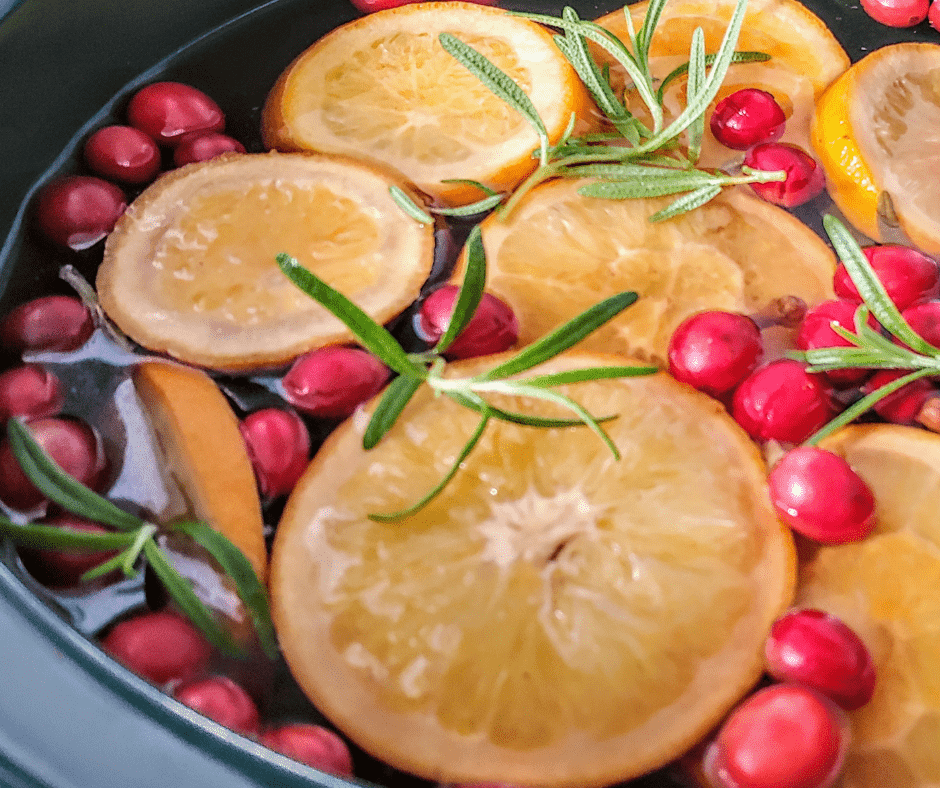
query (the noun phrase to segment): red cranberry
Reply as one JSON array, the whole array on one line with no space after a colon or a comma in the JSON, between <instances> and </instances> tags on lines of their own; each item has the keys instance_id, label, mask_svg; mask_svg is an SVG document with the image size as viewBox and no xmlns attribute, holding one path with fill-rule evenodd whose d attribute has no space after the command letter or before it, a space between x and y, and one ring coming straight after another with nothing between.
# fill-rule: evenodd
<instances>
[{"instance_id":1,"label":"red cranberry","mask_svg":"<svg viewBox=\"0 0 940 788\"><path fill-rule=\"evenodd\" d=\"M793 610L778 619L772 627L765 649L768 671L777 680L807 685L817 690L847 710L858 709L869 701L874 693L876 673L871 654L859 636L841 620L823 611L811 609Z\"/></svg>"},{"instance_id":2,"label":"red cranberry","mask_svg":"<svg viewBox=\"0 0 940 788\"><path fill-rule=\"evenodd\" d=\"M310 435L304 423L295 413L278 408L267 408L249 414L239 425L250 456L261 493L264 497L271 498L289 493L308 465L311 446Z\"/></svg>"},{"instance_id":3,"label":"red cranberry","mask_svg":"<svg viewBox=\"0 0 940 788\"><path fill-rule=\"evenodd\" d=\"M801 322L795 341L796 346L802 350L806 350L833 347L849 347L853 344L842 337L833 330L832 325L834 323L854 333L854 317L858 304L843 300L829 300L809 309ZM827 379L837 386L846 386L857 385L870 374L870 370L854 368L833 370L823 373ZM879 325L873 317L868 317L868 325L877 331Z\"/></svg>"},{"instance_id":4,"label":"red cranberry","mask_svg":"<svg viewBox=\"0 0 940 788\"><path fill-rule=\"evenodd\" d=\"M145 183L154 179L160 170L161 162L160 152L153 139L139 130L129 126L113 125L101 128L89 137L84 146L84 157L90 168L100 175L133 184Z\"/></svg>"},{"instance_id":5,"label":"red cranberry","mask_svg":"<svg viewBox=\"0 0 940 788\"><path fill-rule=\"evenodd\" d=\"M748 317L737 313L718 311L707 311L692 315L680 324L671 337L668 352L669 371L677 379L718 398L731 391L758 366L763 350L761 334L755 322Z\"/></svg>"},{"instance_id":6,"label":"red cranberry","mask_svg":"<svg viewBox=\"0 0 940 788\"><path fill-rule=\"evenodd\" d=\"M33 364L27 364L7 370L0 374L0 428L12 417L37 418L58 415L64 403L64 395L60 381L53 373L41 366Z\"/></svg>"},{"instance_id":7,"label":"red cranberry","mask_svg":"<svg viewBox=\"0 0 940 788\"><path fill-rule=\"evenodd\" d=\"M177 688L174 693L175 698L200 713L237 732L248 735L257 734L259 727L259 712L253 700L242 687L226 676L215 676L204 679L185 683Z\"/></svg>"},{"instance_id":8,"label":"red cranberry","mask_svg":"<svg viewBox=\"0 0 940 788\"><path fill-rule=\"evenodd\" d=\"M108 181L92 176L73 175L59 178L51 182L40 191L35 206L35 217L38 228L51 241L74 250L88 249L109 234L127 207L127 200L121 189Z\"/></svg>"},{"instance_id":9,"label":"red cranberry","mask_svg":"<svg viewBox=\"0 0 940 788\"><path fill-rule=\"evenodd\" d=\"M930 4L927 18L931 27L940 32L940 2L937 0L933 0Z\"/></svg>"},{"instance_id":10,"label":"red cranberry","mask_svg":"<svg viewBox=\"0 0 940 788\"><path fill-rule=\"evenodd\" d=\"M518 322L511 308L498 298L489 293L484 293L476 311L469 322L446 350L444 355L451 359L463 359L503 352L513 346L518 338ZM431 344L436 343L447 329L460 290L456 285L445 285L431 293L422 303L416 323L417 334Z\"/></svg>"},{"instance_id":11,"label":"red cranberry","mask_svg":"<svg viewBox=\"0 0 940 788\"><path fill-rule=\"evenodd\" d=\"M225 126L225 117L219 106L208 95L194 87L181 83L165 81L151 84L143 88L132 97L127 110L127 115L131 125L147 134L160 144L173 145L181 141L184 136L195 132L222 132Z\"/></svg>"},{"instance_id":12,"label":"red cranberry","mask_svg":"<svg viewBox=\"0 0 940 788\"><path fill-rule=\"evenodd\" d=\"M107 464L100 439L93 429L78 419L49 417L28 421L27 427L35 440L60 468L86 486L96 490L105 479ZM44 502L44 496L27 478L16 459L6 437L0 444L0 500L12 508L20 510L29 510Z\"/></svg>"},{"instance_id":13,"label":"red cranberry","mask_svg":"<svg viewBox=\"0 0 940 788\"><path fill-rule=\"evenodd\" d=\"M117 660L134 672L157 684L186 679L202 671L209 662L213 653L212 647L199 630L190 621L169 610L143 613L120 622L111 629L101 642L102 648Z\"/></svg>"},{"instance_id":14,"label":"red cranberry","mask_svg":"<svg viewBox=\"0 0 940 788\"><path fill-rule=\"evenodd\" d=\"M23 565L37 581L50 588L57 589L67 589L80 585L82 576L86 572L109 560L116 555L116 551L98 550L66 550L31 548L20 548L19 552ZM50 528L63 528L97 534L110 532L99 524L68 515L48 520L45 524Z\"/></svg>"},{"instance_id":15,"label":"red cranberry","mask_svg":"<svg viewBox=\"0 0 940 788\"><path fill-rule=\"evenodd\" d=\"M913 425L917 422L922 409L930 399L937 397L938 391L928 380L921 378L907 384L896 391L885 396L874 404L873 408L877 414L887 421L898 424ZM908 370L879 370L866 383L862 389L866 395L908 374Z\"/></svg>"},{"instance_id":16,"label":"red cranberry","mask_svg":"<svg viewBox=\"0 0 940 788\"><path fill-rule=\"evenodd\" d=\"M174 163L178 167L193 163L209 160L223 154L232 152L245 153L246 149L241 142L227 135L217 132L207 132L186 136L174 149Z\"/></svg>"},{"instance_id":17,"label":"red cranberry","mask_svg":"<svg viewBox=\"0 0 940 788\"><path fill-rule=\"evenodd\" d=\"M282 725L261 734L261 743L267 747L321 771L345 777L353 777L353 765L350 751L343 739L328 729L318 725L298 723Z\"/></svg>"},{"instance_id":18,"label":"red cranberry","mask_svg":"<svg viewBox=\"0 0 940 788\"><path fill-rule=\"evenodd\" d=\"M868 535L875 525L875 502L870 488L842 457L814 446L801 446L790 451L779 460L769 473L768 480L771 500L779 517L796 531L813 540L824 543L837 544L856 541Z\"/></svg>"},{"instance_id":19,"label":"red cranberry","mask_svg":"<svg viewBox=\"0 0 940 788\"><path fill-rule=\"evenodd\" d=\"M825 178L823 169L810 155L797 146L787 143L772 142L760 144L750 149L745 156L744 165L755 170L766 171L783 170L786 174L786 179L781 182L753 183L749 185L760 197L772 203L785 207L795 207L807 202L821 193L825 186Z\"/></svg>"},{"instance_id":20,"label":"red cranberry","mask_svg":"<svg viewBox=\"0 0 940 788\"><path fill-rule=\"evenodd\" d=\"M713 135L724 146L737 150L745 150L759 143L776 141L782 136L785 127L786 117L783 110L771 93L757 88L744 88L733 93L718 102L710 120L710 127Z\"/></svg>"},{"instance_id":21,"label":"red cranberry","mask_svg":"<svg viewBox=\"0 0 940 788\"><path fill-rule=\"evenodd\" d=\"M914 26L924 21L928 15L930 0L861 0L862 7L868 15L878 22L887 26L898 28L905 28Z\"/></svg>"},{"instance_id":22,"label":"red cranberry","mask_svg":"<svg viewBox=\"0 0 940 788\"><path fill-rule=\"evenodd\" d=\"M940 347L940 301L933 300L919 303L902 310L902 315L914 332L927 342L935 347Z\"/></svg>"},{"instance_id":23,"label":"red cranberry","mask_svg":"<svg viewBox=\"0 0 940 788\"><path fill-rule=\"evenodd\" d=\"M767 687L753 694L739 705L722 725L705 755L705 771L712 783L723 788L829 788L838 777L849 741L848 724L842 711L828 699L809 688L797 684L783 683Z\"/></svg>"},{"instance_id":24,"label":"red cranberry","mask_svg":"<svg viewBox=\"0 0 940 788\"><path fill-rule=\"evenodd\" d=\"M360 405L381 391L389 378L388 368L373 355L360 348L340 346L328 346L308 353L298 358L283 379L282 384L287 400L300 411L315 416L327 418L346 418Z\"/></svg>"},{"instance_id":25,"label":"red cranberry","mask_svg":"<svg viewBox=\"0 0 940 788\"><path fill-rule=\"evenodd\" d=\"M800 443L826 424L833 415L833 410L828 392L818 376L808 373L802 364L793 360L781 359L757 369L742 382L734 393L731 411L735 420L757 441L775 440L787 443Z\"/></svg>"},{"instance_id":26,"label":"red cranberry","mask_svg":"<svg viewBox=\"0 0 940 788\"><path fill-rule=\"evenodd\" d=\"M16 352L65 352L72 351L82 346L95 330L91 313L78 298L62 295L51 295L37 298L21 305L8 314L0 324L0 339L5 347Z\"/></svg>"},{"instance_id":27,"label":"red cranberry","mask_svg":"<svg viewBox=\"0 0 940 788\"><path fill-rule=\"evenodd\" d=\"M900 311L917 302L940 295L940 268L933 259L911 248L897 245L866 246L863 251L868 261L887 293ZM844 265L839 263L834 278L834 290L839 297L857 303L863 302Z\"/></svg>"}]
</instances>

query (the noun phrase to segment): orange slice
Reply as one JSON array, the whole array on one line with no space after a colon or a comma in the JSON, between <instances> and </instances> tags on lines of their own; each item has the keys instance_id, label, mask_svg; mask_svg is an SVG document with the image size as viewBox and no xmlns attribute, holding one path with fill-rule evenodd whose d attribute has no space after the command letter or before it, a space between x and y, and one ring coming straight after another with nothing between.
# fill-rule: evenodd
<instances>
[{"instance_id":1,"label":"orange slice","mask_svg":"<svg viewBox=\"0 0 940 788\"><path fill-rule=\"evenodd\" d=\"M788 117L783 140L810 150L809 130L815 101L829 84L849 67L850 60L836 38L819 18L796 0L749 0L737 49L764 52L772 57L767 62L733 64L728 71L716 101L744 87L760 88L773 94ZM661 79L688 60L693 31L702 27L708 54L717 52L736 5L733 0L671 0L665 6L651 43L651 66L653 75ZM700 167L715 167L725 165L741 155L720 145L714 138L706 124ZM596 21L625 41L629 41L625 16L621 9ZM682 78L667 91L667 109L673 118L684 108L686 85ZM641 2L630 6L636 31L640 28L649 3Z\"/></svg>"},{"instance_id":2,"label":"orange slice","mask_svg":"<svg viewBox=\"0 0 940 788\"><path fill-rule=\"evenodd\" d=\"M605 425L623 456L618 462L595 434L581 427L544 430L499 422L491 424L455 478L426 508L400 522L377 523L367 516L408 507L438 482L475 427L476 416L445 398L422 390L375 450L361 447L368 413L362 410L329 438L287 504L273 547L271 584L275 624L290 669L313 702L358 744L389 763L431 780L540 786L600 786L628 779L673 759L700 738L755 681L762 671L762 644L770 624L790 599L794 568L791 538L768 507L763 463L756 449L718 403L662 374L577 384L564 389L593 414L620 414ZM612 356L569 354L539 368L544 372L629 361ZM526 412L559 416L549 404L503 399L499 404ZM483 363L450 368L480 372Z\"/></svg>"},{"instance_id":3,"label":"orange slice","mask_svg":"<svg viewBox=\"0 0 940 788\"><path fill-rule=\"evenodd\" d=\"M831 197L852 224L874 240L886 240L879 227L878 208L879 193L888 194L902 229L916 245L929 254L940 254L940 185L935 175L935 164L940 154L940 139L935 131L940 123L940 45L924 43L900 43L880 48L851 67L823 96L814 115L813 140L815 151L826 171Z\"/></svg>"},{"instance_id":4,"label":"orange slice","mask_svg":"<svg viewBox=\"0 0 940 788\"><path fill-rule=\"evenodd\" d=\"M819 549L801 569L797 603L829 610L847 622L862 636L874 656L878 676L873 701L852 714L853 737L840 787L847 788L883 788L887 786L926 788L940 785L940 762L937 757L940 734L940 526L933 503L940 494L940 436L917 428L888 425L859 425L844 429L823 442L824 447L843 455L874 491L876 502L877 529L862 542Z\"/></svg>"},{"instance_id":5,"label":"orange slice","mask_svg":"<svg viewBox=\"0 0 940 788\"><path fill-rule=\"evenodd\" d=\"M781 296L796 295L811 305L831 297L835 258L822 240L791 214L741 190L728 191L699 209L658 224L647 219L672 199L610 201L578 195L581 180L559 180L531 191L505 221L496 213L483 222L482 231L488 266L487 289L513 307L519 321L520 344L528 344L605 297L626 290L637 291L641 298L620 316L584 340L581 347L626 353L663 365L670 337L680 322L694 312L712 308L754 313ZM788 342L783 331L773 341Z\"/></svg>"},{"instance_id":6,"label":"orange slice","mask_svg":"<svg viewBox=\"0 0 940 788\"><path fill-rule=\"evenodd\" d=\"M405 183L374 167L336 157L275 153L228 156L178 169L153 183L128 209L109 238L97 277L98 295L107 314L125 333L146 347L196 365L225 370L247 370L280 365L314 347L353 339L347 328L288 280L276 265L276 254L285 251L351 298L380 323L391 319L414 301L433 264L433 227L417 224L390 198L389 187Z\"/></svg>"},{"instance_id":7,"label":"orange slice","mask_svg":"<svg viewBox=\"0 0 940 788\"><path fill-rule=\"evenodd\" d=\"M254 473L238 425L238 420L225 398L211 378L199 370L161 362L143 362L134 368L133 383L150 422L167 474L186 500L190 515L205 522L227 537L244 553L263 582L266 575L267 551L263 534L263 521Z\"/></svg>"},{"instance_id":8,"label":"orange slice","mask_svg":"<svg viewBox=\"0 0 940 788\"><path fill-rule=\"evenodd\" d=\"M532 152L540 143L530 124L442 48L437 36L449 32L482 53L524 88L542 118L552 142L559 140L573 113L586 114L591 101L576 74L553 43L552 34L541 26L498 9L462 2L411 4L362 17L329 33L306 50L284 72L269 95L262 115L265 144L283 150L313 150L362 156L390 165L436 200L450 204L470 203L484 196L475 186L442 182L448 179L471 179L498 191L510 190L537 166Z\"/></svg>"}]
</instances>

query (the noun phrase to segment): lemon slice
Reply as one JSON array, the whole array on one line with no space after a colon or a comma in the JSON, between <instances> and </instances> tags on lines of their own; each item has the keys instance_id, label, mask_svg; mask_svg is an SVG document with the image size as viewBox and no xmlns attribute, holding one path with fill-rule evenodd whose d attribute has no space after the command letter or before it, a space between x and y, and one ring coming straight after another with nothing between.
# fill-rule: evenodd
<instances>
[{"instance_id":1,"label":"lemon slice","mask_svg":"<svg viewBox=\"0 0 940 788\"><path fill-rule=\"evenodd\" d=\"M108 239L96 282L100 301L108 316L129 336L147 348L193 364L221 370L248 370L279 365L314 347L353 339L344 325L289 281L276 264L276 254L286 251L357 303L378 322L390 320L414 301L433 264L433 227L418 224L398 207L389 195L390 186L404 183L371 166L335 157L276 153L225 156L176 170L155 182L132 203Z\"/></svg>"},{"instance_id":2,"label":"lemon slice","mask_svg":"<svg viewBox=\"0 0 940 788\"><path fill-rule=\"evenodd\" d=\"M368 414L362 410L330 437L289 500L273 546L271 584L274 618L284 654L295 677L314 703L358 744L389 763L431 780L540 786L598 786L626 780L671 760L699 739L756 680L762 671L762 645L770 624L790 599L794 568L791 537L769 509L762 461L755 447L717 402L663 374L576 384L564 389L594 414L620 414L605 425L623 456L619 463L594 433L584 427L544 430L499 422L490 425L456 477L426 508L400 522L380 524L367 516L408 507L437 483L475 427L476 416L445 398L421 390L375 450L361 447ZM543 372L630 361L611 356L568 354L538 369ZM502 399L500 405L546 416L560 415L549 404ZM477 373L483 363L451 367Z\"/></svg>"},{"instance_id":3,"label":"lemon slice","mask_svg":"<svg viewBox=\"0 0 940 788\"><path fill-rule=\"evenodd\" d=\"M782 140L810 150L809 132L815 101L830 83L849 67L850 61L837 39L818 17L796 0L749 0L737 46L738 50L763 52L772 56L770 61L733 64L728 70L720 92L706 116L710 116L716 102L745 86L760 88L774 95L787 117L786 129ZM671 0L665 6L651 43L650 62L653 75L661 80L678 66L688 62L693 31L702 27L707 53L717 52L736 5L733 0ZM706 124L699 166L714 167L725 165L741 155L717 142ZM676 117L685 105L686 83L684 78L676 81L666 93L666 109L670 117ZM629 41L625 13L621 9L597 20L599 24L614 33L625 42ZM641 2L630 6L635 28L639 31L649 3ZM624 74L618 66L613 73L623 81ZM598 54L603 63L609 61L609 56Z\"/></svg>"},{"instance_id":4,"label":"lemon slice","mask_svg":"<svg viewBox=\"0 0 940 788\"><path fill-rule=\"evenodd\" d=\"M740 190L728 191L699 209L662 223L650 223L649 216L668 205L672 198L621 201L584 197L577 193L585 180L561 180L538 187L526 196L506 221L497 213L482 222L482 234L488 262L487 289L513 307L518 319L521 345L534 341L605 297L627 290L637 291L641 298L623 314L584 340L580 347L625 353L664 365L670 336L681 321L698 310L721 309L754 313L781 296L797 295L811 305L831 297L835 259L828 247L807 227L785 211ZM775 340L784 345L788 338L781 333Z\"/></svg>"},{"instance_id":5,"label":"lemon slice","mask_svg":"<svg viewBox=\"0 0 940 788\"><path fill-rule=\"evenodd\" d=\"M573 113L586 114L591 102L577 75L553 43L552 34L541 26L498 9L467 2L410 4L365 16L333 31L302 53L283 73L267 99L262 119L266 145L283 150L313 150L364 156L394 167L426 193L443 203L458 204L479 200L484 194L471 185L443 182L448 179L471 179L498 191L509 190L537 166L531 152L539 146L538 135L521 115L493 93L441 46L437 36L449 32L482 53L523 88L544 122L550 139L558 142Z\"/></svg>"},{"instance_id":6,"label":"lemon slice","mask_svg":"<svg viewBox=\"0 0 940 788\"><path fill-rule=\"evenodd\" d=\"M862 542L818 549L801 568L797 602L827 610L842 618L860 634L872 652L878 676L873 701L851 714L853 734L840 786L844 788L884 788L888 786L924 788L940 786L940 761L937 756L940 731L940 525L934 504L940 494L940 436L917 428L892 425L859 425L846 428L820 444L846 458L873 490L876 501L876 531Z\"/></svg>"},{"instance_id":7,"label":"lemon slice","mask_svg":"<svg viewBox=\"0 0 940 788\"><path fill-rule=\"evenodd\" d=\"M832 199L856 228L876 240L883 240L878 223L878 200L880 192L888 193L901 227L915 244L928 254L940 254L940 185L935 175L935 165L940 153L940 139L935 131L940 121L940 45L924 43L901 43L880 48L854 65L823 96L816 111L813 132L815 151L825 169Z\"/></svg>"},{"instance_id":8,"label":"lemon slice","mask_svg":"<svg viewBox=\"0 0 940 788\"><path fill-rule=\"evenodd\" d=\"M238 425L238 420L225 398L212 379L201 371L173 364L158 362L142 362L133 369L133 383L152 427L168 475L180 490L188 505L190 515L205 522L224 535L244 553L263 582L266 575L267 553L263 532L264 526L254 473Z\"/></svg>"}]
</instances>

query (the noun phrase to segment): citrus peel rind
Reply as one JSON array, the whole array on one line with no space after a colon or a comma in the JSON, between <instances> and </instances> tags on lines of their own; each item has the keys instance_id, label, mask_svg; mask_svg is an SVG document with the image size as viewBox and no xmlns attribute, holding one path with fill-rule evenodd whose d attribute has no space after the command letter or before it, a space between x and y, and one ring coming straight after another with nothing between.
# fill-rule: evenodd
<instances>
[{"instance_id":1,"label":"citrus peel rind","mask_svg":"<svg viewBox=\"0 0 940 788\"><path fill-rule=\"evenodd\" d=\"M351 332L336 318L292 284L277 266L276 255L285 251L355 302L380 324L398 315L415 300L433 264L434 226L418 224L395 203L388 192L394 184L416 196L403 181L375 167L341 157L272 153L268 154L232 154L175 170L155 182L132 203L107 241L97 280L98 295L105 311L121 330L145 347L195 365L227 371L240 371L279 366L314 347L353 340Z\"/></svg>"},{"instance_id":2,"label":"citrus peel rind","mask_svg":"<svg viewBox=\"0 0 940 788\"><path fill-rule=\"evenodd\" d=\"M475 414L422 389L387 436L370 452L361 447L369 410L360 411L330 436L290 498L278 529L272 556L271 599L281 646L296 679L318 708L357 743L390 764L429 779L464 783L501 782L538 786L597 786L625 780L669 762L703 736L762 673L762 643L772 621L789 602L795 570L791 536L774 516L767 501L764 465L756 448L717 403L663 375L576 384L565 390L592 413L619 416L605 425L624 457L620 460L588 429L543 430L493 422L451 483L426 508L400 522L376 523L367 516L406 508L438 481L474 428ZM539 371L631 362L614 356L571 354L554 360ZM499 403L513 409L558 417L558 409L530 400ZM451 367L480 372L484 363Z\"/></svg>"},{"instance_id":3,"label":"citrus peel rind","mask_svg":"<svg viewBox=\"0 0 940 788\"><path fill-rule=\"evenodd\" d=\"M309 47L285 70L266 99L262 121L265 145L282 150L312 150L364 157L390 166L440 203L455 205L473 202L485 196L476 186L443 181L462 178L480 182L497 191L510 190L535 168L539 137L523 116L497 96L440 45L438 35L447 32L480 51L521 86L542 118L552 143L559 141L573 114L586 117L592 105L589 95L545 28L499 9L461 2L410 4L367 15L333 31Z\"/></svg>"}]
</instances>

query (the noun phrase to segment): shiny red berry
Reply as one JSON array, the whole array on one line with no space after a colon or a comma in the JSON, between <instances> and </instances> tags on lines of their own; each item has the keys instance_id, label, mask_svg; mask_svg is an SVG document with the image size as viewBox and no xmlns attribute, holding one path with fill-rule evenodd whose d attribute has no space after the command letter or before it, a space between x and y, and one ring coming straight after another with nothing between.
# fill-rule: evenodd
<instances>
[{"instance_id":1,"label":"shiny red berry","mask_svg":"<svg viewBox=\"0 0 940 788\"><path fill-rule=\"evenodd\" d=\"M929 12L930 0L861 0L862 7L866 13L876 21L889 27L902 28L912 27L924 21L927 17Z\"/></svg>"},{"instance_id":2,"label":"shiny red berry","mask_svg":"<svg viewBox=\"0 0 940 788\"><path fill-rule=\"evenodd\" d=\"M4 347L18 353L29 352L68 352L81 347L93 333L94 325L90 312L80 300L72 296L51 295L37 298L20 305L7 315L0 324L0 339Z\"/></svg>"},{"instance_id":3,"label":"shiny red berry","mask_svg":"<svg viewBox=\"0 0 940 788\"><path fill-rule=\"evenodd\" d=\"M225 153L245 153L246 149L242 143L234 138L219 132L205 132L188 135L182 139L175 148L173 154L174 164L178 167L193 163L209 160Z\"/></svg>"},{"instance_id":4,"label":"shiny red berry","mask_svg":"<svg viewBox=\"0 0 940 788\"><path fill-rule=\"evenodd\" d=\"M305 424L295 413L279 408L267 408L249 414L239 426L251 460L262 496L269 498L289 494L308 465L311 448L311 439Z\"/></svg>"},{"instance_id":5,"label":"shiny red berry","mask_svg":"<svg viewBox=\"0 0 940 788\"><path fill-rule=\"evenodd\" d=\"M344 418L352 414L355 409L382 390L389 378L389 370L381 361L364 349L344 346L328 346L308 353L298 358L282 380L283 389L288 402L303 413L324 418Z\"/></svg>"},{"instance_id":6,"label":"shiny red berry","mask_svg":"<svg viewBox=\"0 0 940 788\"><path fill-rule=\"evenodd\" d=\"M42 234L55 243L74 250L81 250L91 247L109 234L127 207L127 199L119 187L108 181L93 176L73 175L59 178L51 182L40 191L35 204L35 221Z\"/></svg>"},{"instance_id":7,"label":"shiny red berry","mask_svg":"<svg viewBox=\"0 0 940 788\"><path fill-rule=\"evenodd\" d=\"M849 331L854 333L854 318L858 304L844 300L827 300L808 310L801 323L795 339L796 346L801 350L807 350L834 347L850 347L852 343L838 334L832 327L833 323ZM870 374L870 370L862 368L849 368L828 371L822 374L836 386L846 386L857 385ZM874 317L869 317L867 324L876 331L879 326Z\"/></svg>"},{"instance_id":8,"label":"shiny red berry","mask_svg":"<svg viewBox=\"0 0 940 788\"><path fill-rule=\"evenodd\" d=\"M911 425L917 423L923 407L931 400L937 397L939 392L926 378L920 378L883 397L874 404L873 410L885 420L896 424ZM909 370L879 370L866 382L862 389L865 394L871 393L908 374Z\"/></svg>"},{"instance_id":9,"label":"shiny red berry","mask_svg":"<svg viewBox=\"0 0 940 788\"><path fill-rule=\"evenodd\" d=\"M940 300L931 300L915 304L903 310L902 315L914 332L931 345L940 348Z\"/></svg>"},{"instance_id":10,"label":"shiny red berry","mask_svg":"<svg viewBox=\"0 0 940 788\"><path fill-rule=\"evenodd\" d=\"M127 110L129 123L161 144L176 145L187 135L196 132L222 132L225 126L225 116L217 103L201 90L183 83L164 81L151 84L143 88L132 97Z\"/></svg>"},{"instance_id":11,"label":"shiny red berry","mask_svg":"<svg viewBox=\"0 0 940 788\"><path fill-rule=\"evenodd\" d=\"M715 138L724 146L737 150L745 150L759 143L776 141L783 135L786 121L785 113L771 93L757 88L744 88L733 93L718 102L710 119L710 128Z\"/></svg>"},{"instance_id":12,"label":"shiny red berry","mask_svg":"<svg viewBox=\"0 0 940 788\"><path fill-rule=\"evenodd\" d=\"M337 734L322 726L302 723L284 724L261 733L261 743L269 748L321 771L345 777L353 777L353 766L351 754L348 746Z\"/></svg>"},{"instance_id":13,"label":"shiny red berry","mask_svg":"<svg viewBox=\"0 0 940 788\"><path fill-rule=\"evenodd\" d=\"M909 247L890 244L864 247L863 251L875 274L898 309L902 311L916 302L940 296L940 266L931 258ZM858 303L863 302L843 263L838 264L834 278L834 290L840 298Z\"/></svg>"},{"instance_id":14,"label":"shiny red berry","mask_svg":"<svg viewBox=\"0 0 940 788\"><path fill-rule=\"evenodd\" d=\"M58 415L64 403L64 392L57 376L40 365L28 364L12 368L0 374L0 429L13 416L35 418Z\"/></svg>"},{"instance_id":15,"label":"shiny red berry","mask_svg":"<svg viewBox=\"0 0 940 788\"><path fill-rule=\"evenodd\" d=\"M757 145L749 150L745 156L744 165L755 170L768 171L784 171L787 179L779 182L753 183L749 186L762 198L772 203L785 207L796 207L812 199L821 193L825 187L824 171L817 161L805 151L797 146L787 143L771 142Z\"/></svg>"},{"instance_id":16,"label":"shiny red berry","mask_svg":"<svg viewBox=\"0 0 940 788\"><path fill-rule=\"evenodd\" d=\"M444 355L450 359L464 359L502 352L512 347L518 339L518 322L512 309L504 302L490 293L484 293L478 306L471 319L445 351ZM433 292L422 302L416 322L417 334L431 344L437 343L448 327L460 289L454 285L444 285Z\"/></svg>"},{"instance_id":17,"label":"shiny red berry","mask_svg":"<svg viewBox=\"0 0 940 788\"><path fill-rule=\"evenodd\" d=\"M84 573L109 560L116 555L116 551L98 550L69 550L30 548L20 548L18 552L24 566L37 581L52 589L69 589L80 585ZM51 528L63 528L97 534L109 533L107 529L98 524L70 515L66 515L50 519L41 524Z\"/></svg>"},{"instance_id":18,"label":"shiny red berry","mask_svg":"<svg viewBox=\"0 0 940 788\"><path fill-rule=\"evenodd\" d=\"M151 137L139 130L130 126L113 125L101 128L89 137L84 146L84 157L90 168L100 175L133 184L147 183L155 178L161 167L161 154L155 142Z\"/></svg>"},{"instance_id":19,"label":"shiny red berry","mask_svg":"<svg viewBox=\"0 0 940 788\"><path fill-rule=\"evenodd\" d=\"M181 685L174 690L174 698L222 725L242 734L253 735L258 733L260 717L256 704L251 697L242 687L226 676L214 676L207 678L188 682Z\"/></svg>"}]
</instances>

